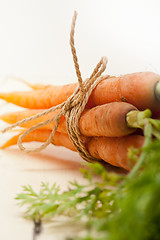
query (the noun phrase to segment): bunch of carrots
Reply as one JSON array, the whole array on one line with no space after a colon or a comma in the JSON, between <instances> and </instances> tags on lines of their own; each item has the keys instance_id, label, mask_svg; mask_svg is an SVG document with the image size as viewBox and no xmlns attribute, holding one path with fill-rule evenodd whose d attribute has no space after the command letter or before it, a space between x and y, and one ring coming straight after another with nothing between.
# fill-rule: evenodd
<instances>
[{"instance_id":1,"label":"bunch of carrots","mask_svg":"<svg viewBox=\"0 0 160 240\"><path fill-rule=\"evenodd\" d=\"M123 75L118 77L114 77L107 75L96 87L93 91L83 112L79 120L79 129L86 148L93 157L103 160L115 166L130 170L132 167L127 155L129 147L139 148L143 146L144 141L143 130L146 119L152 122L155 135L158 136L159 124L150 118L152 113L154 118L160 118L160 75L150 72L139 72L131 74ZM8 93L0 93L0 98L6 101L27 109L23 111L13 112L1 115L0 119L10 124L13 124L23 119L27 118L59 104L67 100L67 98L73 94L77 86L77 82L63 86L44 85L38 84L34 85L28 84L33 90L24 92L20 91ZM63 146L73 151L76 151L68 135L66 128L65 117L63 116L61 120L52 142L54 145ZM55 123L53 122L31 132L26 136L24 137L23 142L29 142L34 141L45 142L48 138ZM51 118L61 110L57 110L54 112L21 125L23 131L33 126L38 123ZM0 148L4 148L17 144L19 135L13 137Z\"/></svg>"}]
</instances>

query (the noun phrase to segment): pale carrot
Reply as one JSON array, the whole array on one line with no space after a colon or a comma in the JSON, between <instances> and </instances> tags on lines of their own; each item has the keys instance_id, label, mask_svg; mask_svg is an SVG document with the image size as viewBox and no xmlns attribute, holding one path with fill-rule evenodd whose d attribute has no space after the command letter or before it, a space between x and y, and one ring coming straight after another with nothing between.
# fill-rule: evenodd
<instances>
[{"instance_id":1,"label":"pale carrot","mask_svg":"<svg viewBox=\"0 0 160 240\"><path fill-rule=\"evenodd\" d=\"M31 84L24 80L21 81L23 82L28 86L34 90L41 90L49 87L50 85L36 84Z\"/></svg>"},{"instance_id":2,"label":"pale carrot","mask_svg":"<svg viewBox=\"0 0 160 240\"><path fill-rule=\"evenodd\" d=\"M130 135L128 136L116 138L98 137L94 137L90 139L85 138L84 141L86 147L91 155L96 158L100 160L101 159L110 164L114 166L120 167L126 169L126 170L130 170L131 166L128 160L127 154L130 147L138 148L142 146L144 141L144 137L143 136L135 135ZM23 142L30 142L32 141L45 142L48 138L51 132L50 130L36 130L26 135L28 136L24 137ZM64 134L56 132L56 133L52 142L54 145L63 146L73 151L75 151L75 149L69 138L67 134ZM3 149L10 146L17 144L17 141L19 136L14 136L7 142L1 147Z\"/></svg>"},{"instance_id":3,"label":"pale carrot","mask_svg":"<svg viewBox=\"0 0 160 240\"><path fill-rule=\"evenodd\" d=\"M48 87L49 87L49 85L39 84L40 83L36 84L32 84L24 80L24 79L13 77L13 79L19 81L23 83L34 90L39 90L44 89Z\"/></svg>"},{"instance_id":4,"label":"pale carrot","mask_svg":"<svg viewBox=\"0 0 160 240\"><path fill-rule=\"evenodd\" d=\"M121 102L114 102L95 107L91 109L86 109L82 114L79 120L79 129L81 134L88 137L93 136L119 137L127 135L135 131L137 129L135 128L128 127L126 118L127 114L133 110L138 110L132 105L127 103ZM29 110L25 111L22 111L5 114L0 116L0 119L11 124L16 123L16 122L29 117L38 113L42 112L42 110ZM34 125L38 123L46 120L53 117L61 111L57 110L54 112L49 114L21 125L21 127L29 128ZM65 119L63 116L57 130L63 133L67 133ZM54 122L49 124L42 127L44 129L53 129Z\"/></svg>"},{"instance_id":5,"label":"pale carrot","mask_svg":"<svg viewBox=\"0 0 160 240\"><path fill-rule=\"evenodd\" d=\"M101 81L93 91L88 102L87 106L90 107L116 101L121 102L123 101L132 104L140 110L143 110L147 108L151 109L152 111L156 111L159 109L160 99L160 75L150 72L139 72L115 77L110 77L107 75L105 79ZM38 108L40 109L49 108L63 102L73 93L77 86L77 83L60 86L49 86L46 88L40 90L36 90L29 92L20 92L4 93L0 93L0 98L20 106L33 109Z\"/></svg>"}]
</instances>

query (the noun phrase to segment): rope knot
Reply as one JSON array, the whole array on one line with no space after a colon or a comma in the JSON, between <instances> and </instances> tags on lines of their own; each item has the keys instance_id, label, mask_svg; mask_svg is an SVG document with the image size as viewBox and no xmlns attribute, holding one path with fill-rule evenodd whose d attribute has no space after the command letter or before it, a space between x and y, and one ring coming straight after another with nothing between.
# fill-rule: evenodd
<instances>
[{"instance_id":1,"label":"rope knot","mask_svg":"<svg viewBox=\"0 0 160 240\"><path fill-rule=\"evenodd\" d=\"M11 126L6 128L2 131L3 133L13 128L22 124L33 120L49 113L53 112L57 109L61 109L60 113L50 119L43 122L39 123L25 131L19 138L17 143L19 147L22 151L28 152L38 152L42 150L48 146L51 142L54 136L62 116L64 115L66 119L66 123L67 131L72 142L79 153L84 160L90 161L97 160L90 155L85 146L84 142L81 137L81 134L79 128L79 120L80 116L84 109L93 90L100 81L105 78L101 75L106 68L107 62L107 57L102 57L89 78L84 81L82 81L81 73L79 68L78 59L76 54L76 50L74 46L74 34L75 24L77 16L77 12L75 10L72 22L70 36L70 45L76 72L78 80L78 86L72 95L64 102L58 105L44 111L40 113L11 125ZM38 128L53 122L54 120L55 124L49 137L47 141L38 148L32 149L26 149L22 144L22 139L28 134Z\"/></svg>"}]
</instances>

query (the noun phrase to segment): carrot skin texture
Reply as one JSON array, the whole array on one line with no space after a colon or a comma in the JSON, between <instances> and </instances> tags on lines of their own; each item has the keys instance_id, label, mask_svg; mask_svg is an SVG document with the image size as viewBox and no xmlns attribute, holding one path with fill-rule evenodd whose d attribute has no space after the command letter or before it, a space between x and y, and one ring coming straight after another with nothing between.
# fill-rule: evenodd
<instances>
[{"instance_id":1,"label":"carrot skin texture","mask_svg":"<svg viewBox=\"0 0 160 240\"><path fill-rule=\"evenodd\" d=\"M80 133L84 136L89 136L87 137L95 136L118 137L124 136L134 132L137 129L128 127L126 121L126 115L129 111L134 110L138 110L132 105L127 103L121 102L114 102L91 108L93 109L88 109L83 112L79 120L79 127ZM18 112L5 114L0 117L2 120L7 122L11 124L16 123L16 122L31 116L35 114L44 111L42 110L27 110ZM56 111L47 115L31 121L27 123L22 124L21 127L29 128L33 126L38 123L53 117L61 111L56 109ZM57 131L64 133L67 133L65 119L65 117L63 116L58 127ZM48 129L53 130L54 122L51 123L40 128L41 129Z\"/></svg>"},{"instance_id":2,"label":"carrot skin texture","mask_svg":"<svg viewBox=\"0 0 160 240\"><path fill-rule=\"evenodd\" d=\"M82 114L79 120L79 128L82 135L87 136L98 136L115 137L119 137L127 135L134 132L136 130L135 128L131 128L127 126L126 117L127 113L132 110L138 110L132 105L127 103L121 102L114 102L110 103L95 107L88 110L85 110Z\"/></svg>"},{"instance_id":3,"label":"carrot skin texture","mask_svg":"<svg viewBox=\"0 0 160 240\"><path fill-rule=\"evenodd\" d=\"M35 130L24 137L22 141L23 143L26 142L33 142L31 141L43 142L47 141L48 138L51 133L51 131L46 129L47 130ZM56 132L54 137L51 143L57 146L63 146L73 151L76 151L75 148L71 142L67 134ZM22 133L21 134L14 136L9 140L2 146L1 145L1 149L4 149L11 146L16 145L19 137Z\"/></svg>"},{"instance_id":4,"label":"carrot skin texture","mask_svg":"<svg viewBox=\"0 0 160 240\"><path fill-rule=\"evenodd\" d=\"M0 116L0 119L10 124L13 124L24 119L35 115L44 111L44 109L31 109L27 110L8 113L4 114ZM29 128L39 123L51 118L60 112L60 110L58 109L54 111L56 112L50 113L48 114L39 118L33 120L26 123L21 124L21 127L25 128ZM58 131L62 133L67 133L66 127L65 118L63 115L62 117L57 130ZM41 129L45 129L52 130L54 125L54 122L53 122L38 128Z\"/></svg>"},{"instance_id":5,"label":"carrot skin texture","mask_svg":"<svg viewBox=\"0 0 160 240\"><path fill-rule=\"evenodd\" d=\"M114 138L98 137L92 138L90 142L88 144L88 150L92 156L98 159L102 159L107 162L114 166L121 167L127 170L128 170L132 169L128 161L127 154L129 148L132 147L138 148L143 146L144 141L144 137L143 136L135 135L130 135L124 137L118 138Z\"/></svg>"},{"instance_id":6,"label":"carrot skin texture","mask_svg":"<svg viewBox=\"0 0 160 240\"><path fill-rule=\"evenodd\" d=\"M0 93L0 98L6 101L25 108L36 109L47 109L51 107L59 104L63 102L73 93L76 88L76 84L67 84L69 85L61 86L52 86L50 85L41 89L30 91L26 91L22 92L17 91L9 93Z\"/></svg>"},{"instance_id":7,"label":"carrot skin texture","mask_svg":"<svg viewBox=\"0 0 160 240\"><path fill-rule=\"evenodd\" d=\"M83 138L84 143L90 154L94 157L98 159L101 159L110 164L114 166L120 167L126 169L126 170L130 170L131 168L128 162L127 156L128 148L132 146L136 148L138 148L142 146L144 141L144 137L137 135L130 135L125 137L113 138L101 137ZM51 132L50 130L35 130L23 138L22 142L33 142L31 141L45 142L48 138ZM53 144L59 146L63 146L73 151L76 151L67 134L56 132L56 133L52 141ZM5 149L7 147L14 145L16 145L18 140L19 135L13 137L1 147L1 149Z\"/></svg>"},{"instance_id":8,"label":"carrot skin texture","mask_svg":"<svg viewBox=\"0 0 160 240\"><path fill-rule=\"evenodd\" d=\"M155 111L158 110L160 105L160 101L158 101L155 95L155 89L156 83L160 81L160 75L156 74L152 72L138 72L136 73L128 74L117 77L108 78L105 82L105 80L100 82L93 91L88 102L88 107L92 107L96 105L100 105L105 103L117 101L118 102L124 101L134 105L136 107L140 110L144 110L148 107L151 111Z\"/></svg>"},{"instance_id":9,"label":"carrot skin texture","mask_svg":"<svg viewBox=\"0 0 160 240\"><path fill-rule=\"evenodd\" d=\"M159 102L160 96L158 99L155 95L155 87L156 83L160 81L160 75L156 74L152 72L138 72L133 74L122 75L118 77L110 77L107 75L105 79L100 82L93 91L90 97L88 102L87 107L91 107L104 104L115 101L120 102L125 101L135 106L140 110L144 110L148 108L152 111L156 111L160 109L159 107L160 101ZM0 98L12 103L26 108L35 109L46 109L61 103L65 101L75 90L77 86L77 82L72 84L61 86L49 86L42 89L26 92L0 93Z\"/></svg>"}]
</instances>

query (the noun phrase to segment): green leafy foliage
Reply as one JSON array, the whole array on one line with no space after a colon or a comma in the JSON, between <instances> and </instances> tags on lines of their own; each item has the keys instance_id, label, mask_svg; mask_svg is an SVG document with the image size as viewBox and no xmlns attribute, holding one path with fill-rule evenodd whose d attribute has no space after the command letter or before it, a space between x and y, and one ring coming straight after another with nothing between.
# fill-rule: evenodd
<instances>
[{"instance_id":1,"label":"green leafy foliage","mask_svg":"<svg viewBox=\"0 0 160 240\"><path fill-rule=\"evenodd\" d=\"M46 218L51 220L60 215L64 215L71 216L76 222L78 219L77 225L81 221L86 231L86 235L82 237L78 236L73 240L139 240L156 240L160 239L160 202L159 198L160 188L160 141L155 138L152 138L152 126L148 122L144 130L145 140L144 146L141 150L141 154L136 165L128 175L124 175L113 172L109 172L99 163L89 164L80 170L86 180L86 184L82 185L76 182L70 182L67 191L62 192L56 184L51 185L42 182L39 193L36 193L31 186L23 186L23 193L18 194L16 198L21 205L25 205L26 207L25 217L33 219L37 218L44 219ZM134 161L138 158L139 151L130 148L129 155Z\"/></svg>"}]
</instances>

